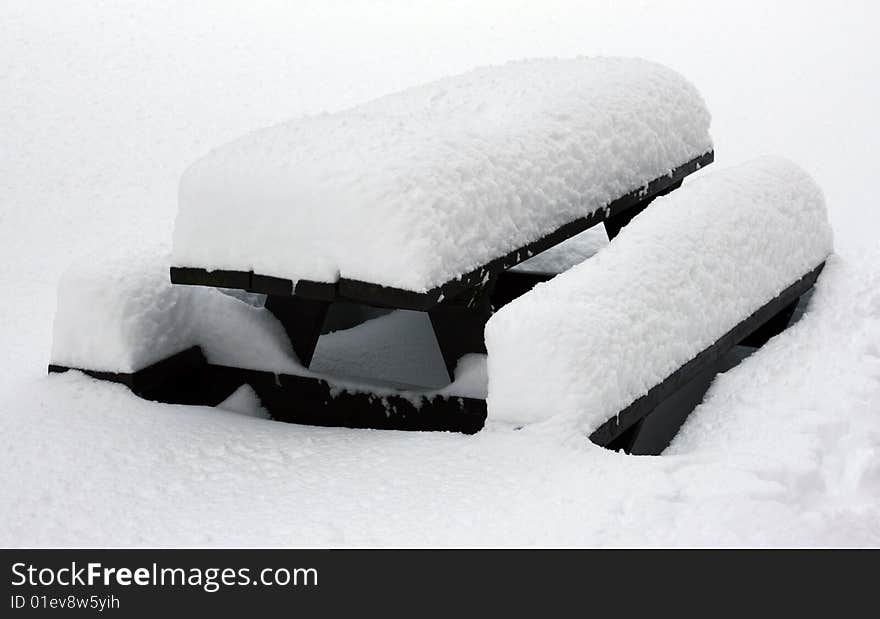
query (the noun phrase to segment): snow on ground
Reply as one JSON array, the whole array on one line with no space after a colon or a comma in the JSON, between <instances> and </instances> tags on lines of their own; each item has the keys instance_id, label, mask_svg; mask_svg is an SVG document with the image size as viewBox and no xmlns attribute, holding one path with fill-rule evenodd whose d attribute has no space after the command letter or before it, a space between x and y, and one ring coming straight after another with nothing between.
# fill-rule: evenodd
<instances>
[{"instance_id":1,"label":"snow on ground","mask_svg":"<svg viewBox=\"0 0 880 619\"><path fill-rule=\"evenodd\" d=\"M872 199L880 128L873 122L877 102L873 3L850 3L845 12L832 3L594 3L576 8L554 3L421 6L400 4L254 3L247 12L217 3L81 3L67 7L7 1L0 12L0 284L5 292L0 314L0 544L5 545L814 545L880 546L880 254L875 235L880 219ZM647 57L677 69L702 91L711 112L719 168L765 153L786 155L804 166L825 190L839 255L830 261L803 321L718 380L667 456L634 459L546 433L494 426L473 437L300 427L263 420L249 393L236 394L225 410L159 405L138 400L124 389L71 374L46 378L57 282L73 258L107 247L170 241L180 172L210 147L295 114L342 109L379 95L481 65L554 54L615 54Z\"/></svg>"}]
</instances>

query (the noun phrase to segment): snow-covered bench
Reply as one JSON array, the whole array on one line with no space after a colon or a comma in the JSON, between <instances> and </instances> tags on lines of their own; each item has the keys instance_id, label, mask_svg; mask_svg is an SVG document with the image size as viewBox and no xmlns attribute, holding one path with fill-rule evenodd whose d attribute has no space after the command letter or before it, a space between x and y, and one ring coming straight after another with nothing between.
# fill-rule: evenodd
<instances>
[{"instance_id":1,"label":"snow-covered bench","mask_svg":"<svg viewBox=\"0 0 880 619\"><path fill-rule=\"evenodd\" d=\"M393 94L341 112L314 116L258 131L217 149L189 168L182 178L172 257L172 282L243 289L270 295L269 307L287 325L299 358L308 366L330 302L349 301L375 306L429 311L451 372L462 353L481 348L486 312L462 316L451 306L473 304L474 293L494 285L498 274L604 221L610 236L655 197L680 185L682 178L713 160L709 113L696 89L675 72L646 60L617 58L537 59L480 69Z\"/></svg>"},{"instance_id":2,"label":"snow-covered bench","mask_svg":"<svg viewBox=\"0 0 880 619\"><path fill-rule=\"evenodd\" d=\"M767 158L701 176L681 190L659 200L598 254L506 305L491 318L485 331L488 354L488 417L518 424L560 424L590 436L602 445L633 441L641 419L718 357L780 315L785 316L801 294L812 286L833 246L821 190L803 170L784 160Z\"/></svg>"}]
</instances>

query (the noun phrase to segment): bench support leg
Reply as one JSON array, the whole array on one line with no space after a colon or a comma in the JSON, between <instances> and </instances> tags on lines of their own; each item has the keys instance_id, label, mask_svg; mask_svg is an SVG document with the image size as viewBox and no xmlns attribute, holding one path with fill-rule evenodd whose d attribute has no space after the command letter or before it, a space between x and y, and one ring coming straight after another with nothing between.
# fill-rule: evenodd
<instances>
[{"instance_id":1,"label":"bench support leg","mask_svg":"<svg viewBox=\"0 0 880 619\"><path fill-rule=\"evenodd\" d=\"M627 454L631 454L634 445L644 424L645 418L643 418L624 431L608 444L603 447L613 451L621 451Z\"/></svg>"},{"instance_id":2,"label":"bench support leg","mask_svg":"<svg viewBox=\"0 0 880 619\"><path fill-rule=\"evenodd\" d=\"M282 324L300 361L304 367L309 367L330 305L330 301L320 301L287 296L268 295L265 306Z\"/></svg>"},{"instance_id":3,"label":"bench support leg","mask_svg":"<svg viewBox=\"0 0 880 619\"><path fill-rule=\"evenodd\" d=\"M484 328L492 313L490 298L496 282L494 277L486 286L463 299L459 298L443 303L428 311L429 316L438 346L443 357L450 380L454 382L454 372L460 357L470 353L485 353Z\"/></svg>"},{"instance_id":4,"label":"bench support leg","mask_svg":"<svg viewBox=\"0 0 880 619\"><path fill-rule=\"evenodd\" d=\"M443 308L432 310L428 312L432 327L450 379L454 381L454 372L459 359L466 354L473 353L485 353L484 329L490 315L489 311L469 310L462 308Z\"/></svg>"},{"instance_id":5,"label":"bench support leg","mask_svg":"<svg viewBox=\"0 0 880 619\"><path fill-rule=\"evenodd\" d=\"M622 228L626 226L634 217L640 213L647 207L651 200L647 200L629 209L611 217L605 219L603 223L609 240L613 240L618 235Z\"/></svg>"},{"instance_id":6,"label":"bench support leg","mask_svg":"<svg viewBox=\"0 0 880 619\"><path fill-rule=\"evenodd\" d=\"M756 348L760 348L770 339L783 332L789 325L799 301L799 297L781 310L755 331L740 342L741 346Z\"/></svg>"}]
</instances>

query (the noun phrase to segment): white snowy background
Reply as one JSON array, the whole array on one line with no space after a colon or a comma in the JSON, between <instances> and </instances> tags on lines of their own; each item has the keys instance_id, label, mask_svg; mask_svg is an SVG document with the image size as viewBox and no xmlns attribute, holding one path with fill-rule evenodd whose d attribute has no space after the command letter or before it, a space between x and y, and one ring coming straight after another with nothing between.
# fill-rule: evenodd
<instances>
[{"instance_id":1,"label":"white snowy background","mask_svg":"<svg viewBox=\"0 0 880 619\"><path fill-rule=\"evenodd\" d=\"M414 545L697 545L880 546L880 251L875 184L880 143L877 24L880 12L872 2L463 2L459 3L331 2L4 2L0 6L0 480L0 545L91 545L405 546ZM74 258L112 248L170 242L180 173L209 148L256 128L308 113L337 110L395 90L481 65L525 57L607 54L648 57L680 71L700 89L712 113L718 167L732 165L761 154L785 155L805 167L825 190L837 246L804 319L737 368L719 377L672 447L662 457L628 457L583 444L495 427L473 436L314 428L282 424L229 411L161 405L139 400L121 387L94 382L76 374L46 377L58 278Z\"/></svg>"}]
</instances>

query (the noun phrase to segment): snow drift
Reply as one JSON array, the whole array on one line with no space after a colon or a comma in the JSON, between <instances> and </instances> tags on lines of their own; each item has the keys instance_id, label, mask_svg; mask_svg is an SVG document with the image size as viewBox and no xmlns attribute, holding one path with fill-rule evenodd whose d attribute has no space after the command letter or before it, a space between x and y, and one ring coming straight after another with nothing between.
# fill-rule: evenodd
<instances>
[{"instance_id":1,"label":"snow drift","mask_svg":"<svg viewBox=\"0 0 880 619\"><path fill-rule=\"evenodd\" d=\"M531 60L483 68L384 97L342 112L311 117L255 132L218 149L190 167L181 181L172 259L176 266L251 271L263 275L328 282L346 278L422 292L466 273L610 202L712 149L708 128L711 118L696 89L672 70L641 59L580 58Z\"/></svg>"},{"instance_id":2,"label":"snow drift","mask_svg":"<svg viewBox=\"0 0 880 619\"><path fill-rule=\"evenodd\" d=\"M135 372L193 346L200 346L209 362L270 371L297 371L300 366L281 325L269 312L212 289L171 285L168 275L168 260L161 253L142 250L128 254L106 255L78 261L65 272L60 281L53 333L51 363L66 367L121 373Z\"/></svg>"},{"instance_id":3,"label":"snow drift","mask_svg":"<svg viewBox=\"0 0 880 619\"><path fill-rule=\"evenodd\" d=\"M764 158L694 180L681 189L658 200L591 259L539 286L495 313L487 325L489 417L522 424L550 420L574 425L587 434L638 398L825 259L833 249L822 192L805 172L786 160Z\"/></svg>"}]
</instances>

